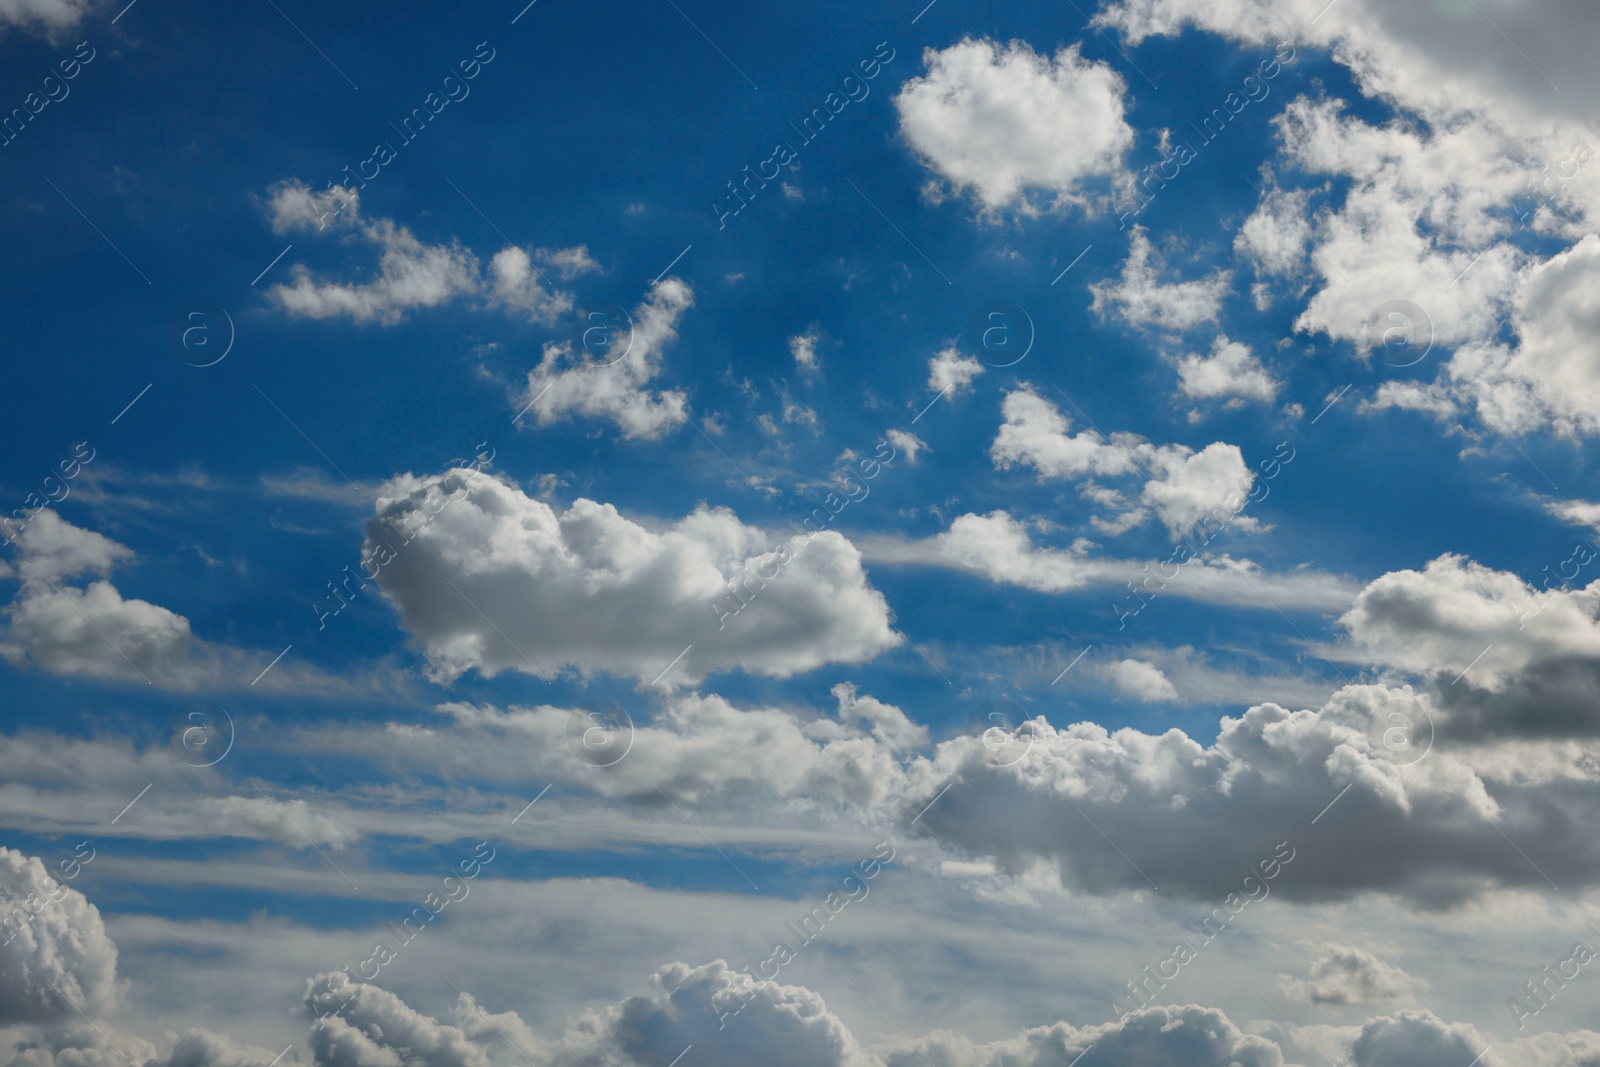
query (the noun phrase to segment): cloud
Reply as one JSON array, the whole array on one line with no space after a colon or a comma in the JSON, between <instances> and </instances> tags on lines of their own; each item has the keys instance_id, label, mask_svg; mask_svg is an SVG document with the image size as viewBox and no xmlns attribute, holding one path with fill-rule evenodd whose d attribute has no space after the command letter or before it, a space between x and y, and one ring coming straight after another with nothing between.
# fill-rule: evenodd
<instances>
[{"instance_id":1,"label":"cloud","mask_svg":"<svg viewBox=\"0 0 1600 1067\"><path fill-rule=\"evenodd\" d=\"M1469 1063L1482 1055L1491 1044L1469 1024L1448 1024L1426 1011L1402 1011L1392 1017L1382 1017L1367 1021L1350 1047L1350 1067L1452 1067L1465 1057Z\"/></svg>"},{"instance_id":2,"label":"cloud","mask_svg":"<svg viewBox=\"0 0 1600 1067\"><path fill-rule=\"evenodd\" d=\"M268 193L272 228L277 234L349 230L379 249L379 276L364 284L315 280L303 263L291 266L292 282L269 289L269 297L291 314L320 320L346 316L358 322L398 323L410 309L441 306L463 296L480 296L487 304L524 312L533 321L549 324L572 307L572 294L544 288L529 251L511 244L491 258L487 278L480 273L478 257L456 240L447 245L428 245L417 238L410 229L387 218L368 220L361 215L359 191L336 185L317 193L301 182L291 180L275 184ZM539 249L536 255L566 279L598 268L584 246L557 250Z\"/></svg>"},{"instance_id":3,"label":"cloud","mask_svg":"<svg viewBox=\"0 0 1600 1067\"><path fill-rule=\"evenodd\" d=\"M74 1019L78 1011L97 1014L110 1010L117 999L117 949L105 932L100 913L81 893L52 877L40 859L0 846L0 1025Z\"/></svg>"},{"instance_id":4,"label":"cloud","mask_svg":"<svg viewBox=\"0 0 1600 1067\"><path fill-rule=\"evenodd\" d=\"M814 373L819 369L816 351L816 345L821 336L814 329L789 338L789 349L798 369L803 373Z\"/></svg>"},{"instance_id":5,"label":"cloud","mask_svg":"<svg viewBox=\"0 0 1600 1067\"><path fill-rule=\"evenodd\" d=\"M916 465L918 454L930 449L926 442L911 433L895 429L886 432L886 437L889 442L896 450L905 453L907 464Z\"/></svg>"},{"instance_id":6,"label":"cloud","mask_svg":"<svg viewBox=\"0 0 1600 1067\"><path fill-rule=\"evenodd\" d=\"M1365 587L1339 621L1345 636L1331 653L1337 657L1433 680L1447 715L1440 728L1458 738L1506 737L1585 738L1600 736L1600 581L1569 589L1560 581L1563 565L1546 583L1556 580L1556 588L1536 589L1515 575L1490 568L1458 555L1448 554L1429 562L1421 571L1408 569L1387 573ZM1573 577L1582 572L1573 556Z\"/></svg>"},{"instance_id":7,"label":"cloud","mask_svg":"<svg viewBox=\"0 0 1600 1067\"><path fill-rule=\"evenodd\" d=\"M908 820L946 781L960 781L915 824L957 854L989 860L1013 876L1025 877L1042 865L1071 890L1103 896L1157 888L1164 897L1201 902L1224 927L1252 900L1278 894L1299 901L1347 898L1370 892L1390 894L1418 907L1440 907L1476 897L1498 887L1543 890L1547 877L1573 889L1600 883L1600 850L1585 835L1581 813L1596 801L1596 783L1491 784L1443 750L1421 759L1389 742L1396 723L1414 724L1419 741L1430 713L1428 698L1408 688L1349 684L1318 709L1292 712L1268 702L1223 720L1216 741L1205 746L1175 728L1158 735L1082 722L1061 729L1038 718L1017 728L1009 746L967 736L941 744L928 762L909 771L922 787L904 802ZM1520 843L1521 852L1505 847L1506 836ZM1275 854L1283 866L1261 866Z\"/></svg>"},{"instance_id":8,"label":"cloud","mask_svg":"<svg viewBox=\"0 0 1600 1067\"><path fill-rule=\"evenodd\" d=\"M1173 333L1181 333L1205 323L1217 323L1223 299L1231 293L1231 271L1217 270L1201 279L1164 283L1159 280L1164 265L1153 249L1143 226L1134 225L1128 255L1119 282L1105 281L1091 284L1090 289L1094 296L1091 309L1102 315L1114 311L1124 322L1136 327L1149 327Z\"/></svg>"},{"instance_id":9,"label":"cloud","mask_svg":"<svg viewBox=\"0 0 1600 1067\"><path fill-rule=\"evenodd\" d=\"M569 294L548 291L539 284L540 278L527 251L517 246L509 246L494 255L489 272L494 300L504 306L527 312L531 321L550 323L572 308L572 300Z\"/></svg>"},{"instance_id":10,"label":"cloud","mask_svg":"<svg viewBox=\"0 0 1600 1067\"><path fill-rule=\"evenodd\" d=\"M10 26L54 40L58 39L84 19L95 4L95 0L0 0L0 28Z\"/></svg>"},{"instance_id":11,"label":"cloud","mask_svg":"<svg viewBox=\"0 0 1600 1067\"><path fill-rule=\"evenodd\" d=\"M1024 524L1002 509L985 515L965 514L953 520L948 529L928 539L912 540L889 536L858 537L857 544L865 558L876 564L933 566L964 570L992 580L1052 594L1102 586L1119 586L1149 578L1153 568L1160 577L1163 565L1148 561L1091 555L1085 545L1076 543L1067 549L1035 547ZM1214 603L1261 607L1263 592L1276 605L1304 610L1329 611L1346 609L1360 588L1348 580L1322 572L1302 570L1285 573L1267 572L1254 563L1221 554L1192 558L1159 586L1160 593Z\"/></svg>"},{"instance_id":12,"label":"cloud","mask_svg":"<svg viewBox=\"0 0 1600 1067\"><path fill-rule=\"evenodd\" d=\"M398 996L370 983L355 982L344 972L329 972L308 979L302 1005L307 1016L316 1021L311 1030L310 1042L316 1067L489 1067L490 1061L484 1049L468 1038L460 1028L440 1023L406 1005Z\"/></svg>"},{"instance_id":13,"label":"cloud","mask_svg":"<svg viewBox=\"0 0 1600 1067\"><path fill-rule=\"evenodd\" d=\"M651 529L622 516L613 506L579 498L561 512L486 473L459 469L441 477L401 476L385 486L368 527L363 556L381 561L376 580L429 660L429 676L446 683L475 668L488 677L507 669L546 675L568 666L586 675L601 671L650 682L672 665L666 684L692 683L715 671L738 669L781 678L831 662L861 663L900 642L887 621L888 605L868 583L856 549L837 532L774 537L741 523L729 509L702 507L676 523ZM395 557L383 562L380 543Z\"/></svg>"},{"instance_id":14,"label":"cloud","mask_svg":"<svg viewBox=\"0 0 1600 1067\"><path fill-rule=\"evenodd\" d=\"M528 373L527 386L518 399L545 426L574 414L612 419L628 438L655 439L686 421L686 394L678 390L651 392L648 387L660 373L664 348L676 338L677 322L694 301L691 288L673 276L654 284L647 301L636 308L625 340L613 336L611 345L626 344L623 354L608 362L590 361L568 341L546 343L541 362Z\"/></svg>"},{"instance_id":15,"label":"cloud","mask_svg":"<svg viewBox=\"0 0 1600 1067\"><path fill-rule=\"evenodd\" d=\"M1077 45L1059 51L1053 60L1016 41L1004 46L990 40L968 38L942 51L924 51L926 74L907 81L895 99L902 135L921 159L960 193L972 191L986 212L1014 205L1026 213L1039 210L1026 196L1030 189L1051 195L1051 207L1086 202L1085 188L1091 180L1113 175L1134 138L1124 118L1124 81L1108 64L1083 59Z\"/></svg>"},{"instance_id":16,"label":"cloud","mask_svg":"<svg viewBox=\"0 0 1600 1067\"><path fill-rule=\"evenodd\" d=\"M16 572L22 583L14 600L3 609L7 624L0 636L0 655L16 667L33 667L53 675L148 685L176 692L245 688L273 658L272 654L208 642L192 633L188 618L143 599L125 598L107 576L111 567L134 559L132 550L97 533L80 528L48 509L35 512L16 542L20 557ZM274 671L262 684L272 690L349 689L348 683L296 663ZM68 583L85 574L101 576L81 588Z\"/></svg>"},{"instance_id":17,"label":"cloud","mask_svg":"<svg viewBox=\"0 0 1600 1067\"><path fill-rule=\"evenodd\" d=\"M1003 420L989 454L999 470L1023 463L1036 468L1042 481L1051 478L1080 479L1090 476L1122 476L1138 471L1147 477L1138 497L1142 507L1128 507L1119 493L1108 493L1095 484L1085 487L1085 496L1123 508L1121 515L1108 532L1120 532L1142 522L1152 509L1176 542L1204 518L1219 510L1233 514L1226 525L1248 532L1260 528L1254 518L1237 514L1256 480L1237 446L1216 441L1197 453L1183 445L1156 446L1131 433L1114 433L1109 441L1091 429L1072 435L1070 420L1051 403L1025 386L1007 395L1002 406Z\"/></svg>"},{"instance_id":18,"label":"cloud","mask_svg":"<svg viewBox=\"0 0 1600 1067\"><path fill-rule=\"evenodd\" d=\"M953 396L970 387L972 382L985 371L978 359L962 356L956 348L946 348L930 359L928 388L942 394L949 390Z\"/></svg>"},{"instance_id":19,"label":"cloud","mask_svg":"<svg viewBox=\"0 0 1600 1067\"><path fill-rule=\"evenodd\" d=\"M1324 945L1310 964L1308 981L1280 975L1280 986L1289 998L1302 1002L1343 1006L1379 1006L1415 997L1427 984L1365 950L1355 946L1330 942Z\"/></svg>"},{"instance_id":20,"label":"cloud","mask_svg":"<svg viewBox=\"0 0 1600 1067\"><path fill-rule=\"evenodd\" d=\"M1104 668L1104 674L1116 689L1125 696L1147 703L1174 702L1178 701L1178 694L1171 682L1158 667L1145 661L1134 659L1122 659Z\"/></svg>"},{"instance_id":21,"label":"cloud","mask_svg":"<svg viewBox=\"0 0 1600 1067\"><path fill-rule=\"evenodd\" d=\"M1215 339L1210 357L1194 354L1185 355L1177 363L1180 393L1192 399L1213 399L1230 397L1271 403L1282 386L1261 363L1247 345L1220 335Z\"/></svg>"}]
</instances>

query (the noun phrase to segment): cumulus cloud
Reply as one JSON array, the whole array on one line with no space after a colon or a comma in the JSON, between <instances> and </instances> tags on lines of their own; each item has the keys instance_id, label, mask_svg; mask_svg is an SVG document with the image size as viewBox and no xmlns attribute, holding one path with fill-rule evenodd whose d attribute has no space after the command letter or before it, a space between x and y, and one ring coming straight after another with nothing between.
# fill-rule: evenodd
<instances>
[{"instance_id":1,"label":"cumulus cloud","mask_svg":"<svg viewBox=\"0 0 1600 1067\"><path fill-rule=\"evenodd\" d=\"M601 671L651 681L672 665L664 683L693 682L714 671L736 669L781 678L831 662L860 663L897 644L883 596L869 586L855 547L837 532L772 536L744 524L728 509L702 507L677 523L651 528L624 517L613 506L579 498L562 512L485 472L458 470L441 477L402 476L385 485L368 526L364 556L384 560L383 544L396 557L379 568L378 584L428 658L430 676L445 683L474 668L490 676L507 669L547 675L567 666L585 674Z\"/></svg>"},{"instance_id":2,"label":"cumulus cloud","mask_svg":"<svg viewBox=\"0 0 1600 1067\"><path fill-rule=\"evenodd\" d=\"M1309 965L1309 979L1302 980L1280 975L1280 987L1290 998L1303 1002L1344 1006L1380 1006L1411 998L1426 984L1361 948L1349 944L1326 943Z\"/></svg>"},{"instance_id":3,"label":"cumulus cloud","mask_svg":"<svg viewBox=\"0 0 1600 1067\"><path fill-rule=\"evenodd\" d=\"M1393 571L1369 583L1338 622L1346 634L1333 653L1341 658L1431 679L1448 714L1441 728L1459 737L1516 736L1554 738L1600 736L1600 582L1566 589L1556 573L1538 590L1515 575L1493 569L1459 555L1447 554L1428 563L1422 570Z\"/></svg>"},{"instance_id":4,"label":"cumulus cloud","mask_svg":"<svg viewBox=\"0 0 1600 1067\"><path fill-rule=\"evenodd\" d=\"M1251 900L1277 893L1303 902L1381 891L1427 907L1455 903L1498 887L1543 888L1546 877L1574 888L1600 883L1600 850L1586 837L1580 812L1596 801L1592 778L1580 788L1488 783L1465 764L1440 751L1421 761L1389 744L1386 733L1400 722L1422 725L1430 714L1426 697L1408 688L1350 684L1317 710L1289 711L1269 702L1223 720L1216 741L1206 746L1176 729L1158 735L1082 722L1060 729L1039 718L1017 728L1009 747L965 737L940 745L927 764L933 773L912 770L929 797L949 780L960 780L916 825L947 848L992 862L1017 876L1043 865L1073 890L1103 895L1157 887L1162 895L1205 902L1224 926ZM927 802L918 795L906 803L907 819ZM1520 843L1524 854L1506 847L1503 834ZM1283 869L1258 866L1276 854Z\"/></svg>"},{"instance_id":5,"label":"cumulus cloud","mask_svg":"<svg viewBox=\"0 0 1600 1067\"><path fill-rule=\"evenodd\" d=\"M930 359L928 387L941 394L948 390L956 394L969 387L974 380L984 372L984 367L977 359L963 356L956 348L946 348Z\"/></svg>"},{"instance_id":6,"label":"cumulus cloud","mask_svg":"<svg viewBox=\"0 0 1600 1067\"><path fill-rule=\"evenodd\" d=\"M52 877L40 859L0 846L0 1025L52 1021L77 1017L77 1011L95 1015L110 1010L117 999L117 948L107 936L98 909L79 892Z\"/></svg>"},{"instance_id":7,"label":"cumulus cloud","mask_svg":"<svg viewBox=\"0 0 1600 1067\"><path fill-rule=\"evenodd\" d=\"M625 346L622 354L603 362L589 359L568 341L546 343L541 362L528 373L526 388L518 399L544 426L574 415L611 419L628 438L654 439L685 422L686 394L680 390L651 390L650 385L659 374L665 348L676 338L678 321L693 302L692 289L674 276L655 283L646 301L633 311L631 327L626 334L613 334L608 355L618 345Z\"/></svg>"},{"instance_id":8,"label":"cumulus cloud","mask_svg":"<svg viewBox=\"0 0 1600 1067\"><path fill-rule=\"evenodd\" d=\"M921 159L959 193L972 191L985 211L995 211L1014 204L1027 213L1039 209L1026 195L1033 189L1048 195L1051 206L1086 202L1089 182L1112 175L1133 141L1133 132L1124 120L1124 81L1108 64L1083 59L1077 45L1062 50L1051 60L1018 41L1005 45L989 40L968 38L941 51L929 49L923 54L927 73L909 80L895 98L902 135Z\"/></svg>"},{"instance_id":9,"label":"cumulus cloud","mask_svg":"<svg viewBox=\"0 0 1600 1067\"><path fill-rule=\"evenodd\" d=\"M47 509L36 512L15 542L21 556L16 570L22 584L14 600L3 610L7 624L0 636L0 655L17 667L29 666L57 676L146 684L181 692L244 687L272 660L272 655L209 642L193 635L188 619L162 606L137 598L125 598L108 577L111 567L133 559L132 550L100 534L80 528ZM327 686L332 680L314 669L293 665L264 684L277 690ZM81 588L70 583L86 574L100 576Z\"/></svg>"},{"instance_id":10,"label":"cumulus cloud","mask_svg":"<svg viewBox=\"0 0 1600 1067\"><path fill-rule=\"evenodd\" d=\"M273 286L268 295L290 314L319 319L346 316L357 322L398 323L410 309L441 306L463 296L480 296L487 303L526 313L532 321L550 323L573 306L571 294L546 288L529 252L512 244L492 257L486 278L480 271L478 257L456 240L447 245L427 245L408 229L388 218L367 219L362 216L359 191L339 185L317 193L301 182L289 180L271 187L267 206L275 233L351 230L379 250L379 275L365 283L316 280L303 263L291 266L291 284ZM566 279L598 268L584 246L556 250L538 249L537 256Z\"/></svg>"},{"instance_id":11,"label":"cumulus cloud","mask_svg":"<svg viewBox=\"0 0 1600 1067\"><path fill-rule=\"evenodd\" d=\"M1481 1056L1491 1044L1468 1023L1448 1024L1427 1011L1403 1011L1392 1017L1382 1017L1367 1021L1349 1048L1351 1067L1447 1067L1460 1061L1464 1055L1469 1063Z\"/></svg>"},{"instance_id":12,"label":"cumulus cloud","mask_svg":"<svg viewBox=\"0 0 1600 1067\"><path fill-rule=\"evenodd\" d=\"M1178 698L1178 694L1172 683L1158 667L1146 661L1135 659L1124 659L1115 662L1103 669L1105 676L1119 693L1142 702L1175 702Z\"/></svg>"},{"instance_id":13,"label":"cumulus cloud","mask_svg":"<svg viewBox=\"0 0 1600 1067\"><path fill-rule=\"evenodd\" d=\"M316 1067L489 1067L489 1057L480 1045L470 1040L460 1028L440 1023L405 1004L399 997L375 985L354 981L345 972L329 972L308 979L303 1001L304 1012L315 1021L310 1038Z\"/></svg>"},{"instance_id":14,"label":"cumulus cloud","mask_svg":"<svg viewBox=\"0 0 1600 1067\"><path fill-rule=\"evenodd\" d=\"M1114 433L1109 440L1091 429L1072 435L1070 420L1048 401L1025 386L1007 395L1001 408L1004 419L989 453L997 468L1006 469L1019 464L1035 467L1041 479L1059 478L1077 480L1096 475L1114 477L1138 472L1146 477L1139 496L1140 508L1125 507L1117 531L1136 525L1153 511L1176 541L1218 508L1231 513L1230 526L1250 532L1259 528L1253 517L1237 514L1256 480L1237 446L1217 441L1198 452L1181 445L1154 445L1131 433ZM1115 504L1124 502L1119 494L1107 494L1091 484L1085 495Z\"/></svg>"},{"instance_id":15,"label":"cumulus cloud","mask_svg":"<svg viewBox=\"0 0 1600 1067\"><path fill-rule=\"evenodd\" d=\"M927 443L912 433L891 428L885 435L890 444L899 452L904 454L908 464L915 465L920 453L929 449Z\"/></svg>"},{"instance_id":16,"label":"cumulus cloud","mask_svg":"<svg viewBox=\"0 0 1600 1067\"><path fill-rule=\"evenodd\" d=\"M1272 403L1282 385L1245 344L1231 340L1224 335L1215 338L1210 357L1194 354L1185 355L1177 363L1180 393L1192 399L1232 398Z\"/></svg>"},{"instance_id":17,"label":"cumulus cloud","mask_svg":"<svg viewBox=\"0 0 1600 1067\"><path fill-rule=\"evenodd\" d=\"M1144 227L1135 224L1131 235L1129 252L1118 281L1107 280L1090 285L1093 295L1092 310L1102 315L1113 312L1129 325L1180 333L1206 323L1217 323L1223 299L1231 292L1231 272L1218 269L1203 278L1165 283L1160 280L1164 267L1163 259L1155 253Z\"/></svg>"}]
</instances>

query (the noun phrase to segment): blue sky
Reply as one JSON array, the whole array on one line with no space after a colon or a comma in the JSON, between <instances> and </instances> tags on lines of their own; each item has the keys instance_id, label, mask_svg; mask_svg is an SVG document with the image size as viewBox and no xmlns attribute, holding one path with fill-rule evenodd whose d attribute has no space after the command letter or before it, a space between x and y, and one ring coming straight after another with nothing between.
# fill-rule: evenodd
<instances>
[{"instance_id":1,"label":"blue sky","mask_svg":"<svg viewBox=\"0 0 1600 1067\"><path fill-rule=\"evenodd\" d=\"M1584 109L1596 23L1580 3L1149 0L1087 6L607 4L307 6L28 0L0 7L6 272L0 662L10 700L0 757L0 895L29 913L0 949L0 1057L7 1064L379 1065L798 1063L1441 1063L1600 1063L1600 1023L1576 986L1524 987L1583 938L1600 859L1578 829L1593 800L1600 635L1595 595L1600 364L1589 272L1600 271L1600 129ZM377 977L354 967L485 840L496 856ZM1137 996L1126 984L1250 876L1224 938ZM850 871L863 891L776 976L748 970ZM1297 853L1272 887L1261 864L1284 841ZM884 841L895 857L868 879L860 864Z\"/></svg>"}]
</instances>

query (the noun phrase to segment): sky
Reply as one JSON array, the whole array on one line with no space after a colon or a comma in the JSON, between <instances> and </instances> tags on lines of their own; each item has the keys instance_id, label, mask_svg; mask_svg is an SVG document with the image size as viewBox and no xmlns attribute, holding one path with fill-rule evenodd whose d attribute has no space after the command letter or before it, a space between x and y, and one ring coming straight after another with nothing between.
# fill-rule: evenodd
<instances>
[{"instance_id":1,"label":"sky","mask_svg":"<svg viewBox=\"0 0 1600 1067\"><path fill-rule=\"evenodd\" d=\"M1589 829L1600 791L1600 233L1600 19L1585 0L1140 0L739 5L707 0L311 5L299 0L0 0L0 323L0 679L0 1067L915 1067L1597 1067L1600 852Z\"/></svg>"}]
</instances>

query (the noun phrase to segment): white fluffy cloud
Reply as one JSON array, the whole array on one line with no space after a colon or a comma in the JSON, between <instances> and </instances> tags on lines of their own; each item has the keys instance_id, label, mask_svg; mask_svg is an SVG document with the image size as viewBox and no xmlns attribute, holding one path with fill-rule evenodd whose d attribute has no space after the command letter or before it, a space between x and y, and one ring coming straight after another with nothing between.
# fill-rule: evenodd
<instances>
[{"instance_id":1,"label":"white fluffy cloud","mask_svg":"<svg viewBox=\"0 0 1600 1067\"><path fill-rule=\"evenodd\" d=\"M1145 702L1171 702L1178 700L1178 694L1172 683L1158 667L1146 661L1135 659L1123 659L1113 663L1103 671L1105 675L1118 692L1133 699Z\"/></svg>"},{"instance_id":2,"label":"white fluffy cloud","mask_svg":"<svg viewBox=\"0 0 1600 1067\"><path fill-rule=\"evenodd\" d=\"M798 369L803 373L814 373L819 369L816 345L820 337L814 329L791 337L788 342L790 351Z\"/></svg>"},{"instance_id":3,"label":"white fluffy cloud","mask_svg":"<svg viewBox=\"0 0 1600 1067\"><path fill-rule=\"evenodd\" d=\"M571 294L544 288L530 252L513 244L491 258L487 278L481 274L477 256L458 242L438 246L423 243L408 228L386 218L368 220L361 216L359 192L339 185L317 193L299 181L285 181L271 188L268 204L274 232L353 230L379 249L378 277L363 283L318 281L302 263L291 267L292 283L273 287L268 295L290 314L319 319L346 316L358 322L398 323L410 309L439 306L460 297L478 295L491 304L524 312L534 321L550 323L573 306ZM539 249L537 255L566 279L598 268L584 246L555 250Z\"/></svg>"},{"instance_id":4,"label":"white fluffy cloud","mask_svg":"<svg viewBox=\"0 0 1600 1067\"><path fill-rule=\"evenodd\" d=\"M962 356L956 348L946 348L930 359L928 387L936 392L943 393L948 390L956 394L969 387L974 380L984 372L984 367L976 358Z\"/></svg>"},{"instance_id":5,"label":"white fluffy cloud","mask_svg":"<svg viewBox=\"0 0 1600 1067\"><path fill-rule=\"evenodd\" d=\"M75 1011L96 1014L109 1010L115 1003L117 948L107 936L98 910L78 891L53 878L40 859L0 846L0 1025L51 1021L75 1017Z\"/></svg>"},{"instance_id":6,"label":"white fluffy cloud","mask_svg":"<svg viewBox=\"0 0 1600 1067\"><path fill-rule=\"evenodd\" d=\"M610 339L611 346L626 345L622 354L603 362L592 360L568 341L546 343L540 363L528 373L526 388L518 399L544 425L575 414L613 420L627 437L649 439L660 436L686 421L686 394L679 390L651 391L650 386L660 372L664 349L676 338L678 321L693 302L693 290L674 276L655 283L647 300L633 311L631 329Z\"/></svg>"},{"instance_id":7,"label":"white fluffy cloud","mask_svg":"<svg viewBox=\"0 0 1600 1067\"><path fill-rule=\"evenodd\" d=\"M941 51L925 51L926 74L910 79L895 98L903 136L924 162L959 192L973 191L984 210L996 211L1014 203L1026 212L1038 209L1026 196L1030 189L1050 195L1053 205L1085 201L1088 182L1113 174L1133 140L1133 132L1124 120L1124 81L1109 65L1084 59L1076 45L1060 50L1052 60L1018 41L1007 44L968 38Z\"/></svg>"},{"instance_id":8,"label":"white fluffy cloud","mask_svg":"<svg viewBox=\"0 0 1600 1067\"><path fill-rule=\"evenodd\" d=\"M1132 232L1129 251L1119 281L1106 280L1089 286L1093 295L1092 311L1103 314L1112 311L1130 325L1180 333L1206 323L1217 323L1223 299L1231 292L1232 272L1217 270L1203 278L1165 283L1160 280L1164 269L1163 258L1156 254L1144 228L1136 224Z\"/></svg>"},{"instance_id":9,"label":"white fluffy cloud","mask_svg":"<svg viewBox=\"0 0 1600 1067\"><path fill-rule=\"evenodd\" d=\"M1152 510L1177 541L1217 508L1233 514L1229 525L1249 532L1259 528L1255 518L1237 514L1256 480L1237 446L1217 441L1196 452L1184 445L1154 445L1131 433L1114 433L1109 440L1091 429L1072 435L1070 420L1051 403L1026 386L1007 395L1001 408L1004 419L989 453L997 468L1006 469L1019 464L1035 467L1041 480L1056 478L1076 480L1094 476L1123 476L1138 472L1146 478L1139 495L1139 506L1126 505L1121 496L1090 483L1084 491L1087 496L1124 507L1114 533L1140 523Z\"/></svg>"},{"instance_id":10,"label":"white fluffy cloud","mask_svg":"<svg viewBox=\"0 0 1600 1067\"><path fill-rule=\"evenodd\" d=\"M107 576L113 566L133 559L132 550L98 533L80 528L47 509L35 512L16 541L21 556L16 570L22 584L15 599L3 611L8 624L0 636L0 655L16 666L31 666L54 675L151 685L180 692L244 687L272 660L272 655L208 642L195 636L186 617L146 600L124 597ZM315 670L291 664L286 670L276 670L262 684L275 690L325 686L332 680ZM81 588L70 583L86 574L100 576Z\"/></svg>"},{"instance_id":11,"label":"white fluffy cloud","mask_svg":"<svg viewBox=\"0 0 1600 1067\"><path fill-rule=\"evenodd\" d=\"M1231 340L1222 334L1215 339L1210 357L1194 354L1185 355L1177 363L1180 393L1192 399L1214 399L1227 397L1271 403L1282 386L1245 344Z\"/></svg>"},{"instance_id":12,"label":"white fluffy cloud","mask_svg":"<svg viewBox=\"0 0 1600 1067\"><path fill-rule=\"evenodd\" d=\"M548 675L567 666L586 674L599 671L650 681L673 665L665 684L699 680L709 672L736 669L780 678L830 662L861 663L900 641L887 622L888 604L868 583L856 549L837 532L773 537L745 525L728 509L703 507L676 523L651 529L621 515L614 507L581 498L562 512L485 473L459 469L443 477L402 476L384 486L368 528L364 555L384 560L378 545L389 544L396 557L379 568L378 583L428 657L432 677L447 682L474 668L489 676L508 669Z\"/></svg>"}]
</instances>

